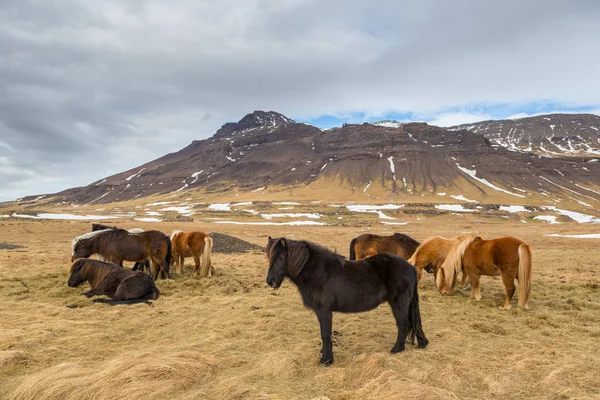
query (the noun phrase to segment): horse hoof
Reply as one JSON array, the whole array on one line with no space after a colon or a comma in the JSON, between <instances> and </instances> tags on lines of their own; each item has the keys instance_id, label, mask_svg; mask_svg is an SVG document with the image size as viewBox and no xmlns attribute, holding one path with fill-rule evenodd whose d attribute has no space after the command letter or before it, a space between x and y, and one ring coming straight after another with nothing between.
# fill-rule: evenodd
<instances>
[{"instance_id":1,"label":"horse hoof","mask_svg":"<svg viewBox=\"0 0 600 400\"><path fill-rule=\"evenodd\" d=\"M401 347L397 346L399 347L394 346L391 350L391 353L397 353L402 352L406 349L403 347Z\"/></svg>"},{"instance_id":2,"label":"horse hoof","mask_svg":"<svg viewBox=\"0 0 600 400\"><path fill-rule=\"evenodd\" d=\"M327 366L329 366L333 364L333 357L331 357L327 359L323 358L321 358L320 363L320 365Z\"/></svg>"}]
</instances>

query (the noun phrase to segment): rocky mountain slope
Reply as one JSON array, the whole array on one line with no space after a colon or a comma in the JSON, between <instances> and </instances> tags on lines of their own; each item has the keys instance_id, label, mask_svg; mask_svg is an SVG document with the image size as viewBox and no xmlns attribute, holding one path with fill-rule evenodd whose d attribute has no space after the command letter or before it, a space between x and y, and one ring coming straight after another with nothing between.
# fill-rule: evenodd
<instances>
[{"instance_id":1,"label":"rocky mountain slope","mask_svg":"<svg viewBox=\"0 0 600 400\"><path fill-rule=\"evenodd\" d=\"M331 200L426 201L468 201L531 204L568 202L585 207L600 206L600 163L594 158L564 156L543 157L532 151L513 151L497 144L509 139L487 138L478 133L488 125L475 125L453 131L421 123L400 124L392 121L370 124L347 124L340 128L323 131L313 126L296 122L276 112L255 111L235 123L227 123L210 138L193 142L185 148L130 170L95 182L85 187L75 188L42 199L48 203L73 202L80 204L98 204L129 200L152 195L186 196L191 193L227 199L240 194L264 198L298 197L303 199L326 198ZM549 116L556 134L567 129L564 116ZM499 124L512 124L523 127L524 121L500 121ZM568 137L585 137L582 129ZM531 138L545 137L543 133L533 132ZM491 122L486 132L497 132ZM526 146L520 142L511 140L515 147ZM591 121L587 130L592 130L596 123ZM532 148L537 142L532 140L528 142Z\"/></svg>"},{"instance_id":2,"label":"rocky mountain slope","mask_svg":"<svg viewBox=\"0 0 600 400\"><path fill-rule=\"evenodd\" d=\"M525 118L491 121L485 121L472 124L465 124L448 128L452 130L467 130L484 136L494 143L513 151L530 152L546 156L600 156L600 116L589 114L551 114Z\"/></svg>"}]
</instances>

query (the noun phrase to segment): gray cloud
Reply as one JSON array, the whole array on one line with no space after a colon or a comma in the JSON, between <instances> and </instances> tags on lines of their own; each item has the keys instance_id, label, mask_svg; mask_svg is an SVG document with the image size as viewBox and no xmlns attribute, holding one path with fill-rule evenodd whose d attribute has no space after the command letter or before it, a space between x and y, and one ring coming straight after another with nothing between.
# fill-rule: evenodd
<instances>
[{"instance_id":1,"label":"gray cloud","mask_svg":"<svg viewBox=\"0 0 600 400\"><path fill-rule=\"evenodd\" d=\"M397 1L316 0L128 1L67 0L46 2L20 0L0 2L0 200L86 184L110 174L120 172L187 145L190 141L210 136L223 122L235 120L255 109L273 109L299 119L357 111L375 114L390 112L441 113L448 108L491 103L520 103L549 100L569 105L600 105L600 54L594 47L600 37L600 4L595 1Z\"/></svg>"}]
</instances>

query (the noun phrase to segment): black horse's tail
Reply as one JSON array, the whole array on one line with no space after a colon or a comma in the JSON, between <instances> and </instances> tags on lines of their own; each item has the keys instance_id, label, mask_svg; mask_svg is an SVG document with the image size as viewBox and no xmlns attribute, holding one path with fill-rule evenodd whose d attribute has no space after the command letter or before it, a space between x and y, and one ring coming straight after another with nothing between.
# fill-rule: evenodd
<instances>
[{"instance_id":1,"label":"black horse's tail","mask_svg":"<svg viewBox=\"0 0 600 400\"><path fill-rule=\"evenodd\" d=\"M168 238L168 246L166 258L167 265L169 266L171 265L172 251L172 245L171 240L172 239Z\"/></svg>"},{"instance_id":2,"label":"black horse's tail","mask_svg":"<svg viewBox=\"0 0 600 400\"><path fill-rule=\"evenodd\" d=\"M356 260L355 248L354 248L356 240L356 238L355 238L351 240L350 247L350 260Z\"/></svg>"},{"instance_id":3,"label":"black horse's tail","mask_svg":"<svg viewBox=\"0 0 600 400\"><path fill-rule=\"evenodd\" d=\"M416 335L419 348L425 348L429 342L424 333L422 327L419 305L418 284L418 280L415 278L414 292L409 306L408 319L405 333L408 340L413 344ZM417 271L413 268L415 275Z\"/></svg>"}]
</instances>

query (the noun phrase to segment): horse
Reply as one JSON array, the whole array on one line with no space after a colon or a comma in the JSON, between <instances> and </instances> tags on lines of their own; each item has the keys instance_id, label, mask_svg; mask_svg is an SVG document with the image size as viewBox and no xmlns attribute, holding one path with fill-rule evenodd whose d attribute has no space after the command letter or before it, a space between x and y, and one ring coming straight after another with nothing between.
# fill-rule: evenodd
<instances>
[{"instance_id":1,"label":"horse","mask_svg":"<svg viewBox=\"0 0 600 400\"><path fill-rule=\"evenodd\" d=\"M132 271L124 269L118 265L96 260L82 258L75 261L71 266L69 272L68 287L76 287L87 281L92 289L81 294L89 298L93 296L102 295L109 296L111 300L96 299L95 302L106 302L112 305L132 303L158 299L160 293L151 277L146 273L139 271Z\"/></svg>"},{"instance_id":2,"label":"horse","mask_svg":"<svg viewBox=\"0 0 600 400\"><path fill-rule=\"evenodd\" d=\"M72 261L78 258L87 258L94 254L98 254L107 261L122 266L123 261L142 261L150 258L152 262L152 277L157 280L160 271L162 276L168 278L171 259L171 242L168 236L159 231L153 230L137 233L132 233L120 228L115 229L111 228L88 233L73 239L72 248Z\"/></svg>"},{"instance_id":3,"label":"horse","mask_svg":"<svg viewBox=\"0 0 600 400\"><path fill-rule=\"evenodd\" d=\"M213 239L206 233L198 231L189 232L177 231L173 231L170 236L172 248L172 263L176 263L176 270L179 275L183 272L184 261L185 257L194 257L195 264L194 269L194 273L200 273L200 277L211 277L214 269L211 264L211 253L213 245Z\"/></svg>"},{"instance_id":4,"label":"horse","mask_svg":"<svg viewBox=\"0 0 600 400\"><path fill-rule=\"evenodd\" d=\"M399 233L395 233L390 236L381 236L373 234L363 234L351 240L350 247L350 260L360 260L370 256L382 253L388 253L396 255L402 258L407 259L411 257L420 244L419 242L407 235Z\"/></svg>"},{"instance_id":5,"label":"horse","mask_svg":"<svg viewBox=\"0 0 600 400\"><path fill-rule=\"evenodd\" d=\"M438 236L431 237L424 241L407 261L417 269L418 280L420 281L423 269L424 270L429 273L436 275L439 268L443 263L450 249L468 236L466 235L459 235L448 239ZM463 274L463 278L461 285L465 284L466 275Z\"/></svg>"},{"instance_id":6,"label":"horse","mask_svg":"<svg viewBox=\"0 0 600 400\"><path fill-rule=\"evenodd\" d=\"M402 258L389 254L381 254L358 261L351 261L314 243L306 241L297 241L284 238L273 239L269 236L266 250L269 266L266 283L276 290L287 276L299 289L304 305L314 311L319 321L322 343L320 364L329 365L333 363L332 334L332 312L362 312L374 309L386 301L390 304L397 326L397 340L390 352L395 353L404 351L407 335L413 344L416 335L419 348L425 348L429 343L422 330L417 284L416 269Z\"/></svg>"},{"instance_id":7,"label":"horse","mask_svg":"<svg viewBox=\"0 0 600 400\"><path fill-rule=\"evenodd\" d=\"M481 300L480 285L480 275L495 276L500 275L505 288L505 299L500 309L507 310L511 308L511 301L515 291L514 279L518 279L519 289L518 306L524 309L528 309L528 301L530 296L532 273L532 251L530 245L514 237L505 237L489 240L476 236L469 236L451 250L442 265L436 278L436 285L441 294L451 294L455 285L457 274L462 268L471 281L472 291L472 297L477 300Z\"/></svg>"},{"instance_id":8,"label":"horse","mask_svg":"<svg viewBox=\"0 0 600 400\"><path fill-rule=\"evenodd\" d=\"M133 266L132 270L135 271L139 270L144 271L144 270L150 274L150 260L146 259L146 260L135 262L134 266ZM92 232L101 230L110 229L120 229L115 226L111 226L98 223L92 223ZM133 233L137 233L144 232L144 230L140 228L133 228L128 230L128 232Z\"/></svg>"}]
</instances>

